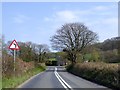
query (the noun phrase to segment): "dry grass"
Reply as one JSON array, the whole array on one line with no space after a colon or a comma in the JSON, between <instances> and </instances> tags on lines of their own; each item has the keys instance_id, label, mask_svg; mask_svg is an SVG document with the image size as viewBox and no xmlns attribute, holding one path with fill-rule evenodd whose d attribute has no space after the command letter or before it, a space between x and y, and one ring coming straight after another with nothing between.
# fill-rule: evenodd
<instances>
[{"instance_id":1,"label":"dry grass","mask_svg":"<svg viewBox=\"0 0 120 90\"><path fill-rule=\"evenodd\" d=\"M13 57L9 55L5 54L2 56L2 76L5 77L9 77L13 76L14 72L14 64ZM20 76L21 75L27 71L32 69L36 66L34 66L34 62L25 62L22 60L18 58L16 58L15 69L15 75L18 76L19 75Z\"/></svg>"}]
</instances>

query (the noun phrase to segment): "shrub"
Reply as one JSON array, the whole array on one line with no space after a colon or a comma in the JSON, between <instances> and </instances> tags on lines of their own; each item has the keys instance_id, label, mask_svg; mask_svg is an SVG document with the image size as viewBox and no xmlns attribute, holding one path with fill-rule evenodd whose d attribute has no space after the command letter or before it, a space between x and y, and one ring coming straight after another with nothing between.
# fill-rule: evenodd
<instances>
[{"instance_id":1,"label":"shrub","mask_svg":"<svg viewBox=\"0 0 120 90\"><path fill-rule=\"evenodd\" d=\"M2 76L4 77L6 77L11 78L9 77L14 76L14 66L13 57L7 54L3 54L2 57ZM15 68L15 75L18 76L22 75L23 73L34 68L35 66L34 67L34 62L33 61L29 62L25 62L22 60L16 57Z\"/></svg>"}]
</instances>

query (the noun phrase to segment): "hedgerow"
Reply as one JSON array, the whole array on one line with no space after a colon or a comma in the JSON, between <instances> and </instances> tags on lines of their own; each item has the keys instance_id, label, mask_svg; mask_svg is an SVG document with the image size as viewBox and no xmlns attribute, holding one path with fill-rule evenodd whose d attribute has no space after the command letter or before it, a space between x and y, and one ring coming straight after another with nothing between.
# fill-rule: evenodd
<instances>
[{"instance_id":1,"label":"hedgerow","mask_svg":"<svg viewBox=\"0 0 120 90\"><path fill-rule=\"evenodd\" d=\"M119 68L119 64L114 64L100 63L101 62L97 63L90 62L86 63L78 63L73 65L69 65L67 68L67 71L76 75L92 81L106 86L111 88L118 89L120 88L119 77L120 70Z\"/></svg>"}]
</instances>

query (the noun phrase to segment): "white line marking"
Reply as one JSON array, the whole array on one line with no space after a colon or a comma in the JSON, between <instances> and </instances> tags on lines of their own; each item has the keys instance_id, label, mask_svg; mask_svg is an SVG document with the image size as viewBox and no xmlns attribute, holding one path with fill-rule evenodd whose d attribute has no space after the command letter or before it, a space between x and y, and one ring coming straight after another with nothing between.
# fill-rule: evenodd
<instances>
[{"instance_id":1,"label":"white line marking","mask_svg":"<svg viewBox=\"0 0 120 90\"><path fill-rule=\"evenodd\" d=\"M70 90L68 88L70 88L72 90L73 90L71 86L65 82L65 80L63 80L63 78L57 73L57 68L55 67L55 71L54 72L57 78L63 86L64 88L66 88L67 90ZM69 87L67 88L67 87ZM67 86L67 87L66 86Z\"/></svg>"},{"instance_id":2,"label":"white line marking","mask_svg":"<svg viewBox=\"0 0 120 90\"><path fill-rule=\"evenodd\" d=\"M67 88L64 84L59 78L56 73L56 71L55 73L54 71L55 75L60 82L63 86L64 88L68 90Z\"/></svg>"},{"instance_id":3,"label":"white line marking","mask_svg":"<svg viewBox=\"0 0 120 90\"><path fill-rule=\"evenodd\" d=\"M55 66L55 71L57 71L57 68Z\"/></svg>"},{"instance_id":4,"label":"white line marking","mask_svg":"<svg viewBox=\"0 0 120 90\"><path fill-rule=\"evenodd\" d=\"M58 77L69 87L67 88L72 88L70 85L65 82L65 80L63 80L63 79L57 72Z\"/></svg>"}]
</instances>

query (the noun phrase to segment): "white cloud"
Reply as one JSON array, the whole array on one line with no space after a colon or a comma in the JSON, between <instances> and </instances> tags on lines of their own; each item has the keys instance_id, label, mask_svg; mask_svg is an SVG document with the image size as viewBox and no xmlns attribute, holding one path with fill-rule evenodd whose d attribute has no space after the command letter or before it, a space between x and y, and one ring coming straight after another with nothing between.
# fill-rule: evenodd
<instances>
[{"instance_id":1,"label":"white cloud","mask_svg":"<svg viewBox=\"0 0 120 90\"><path fill-rule=\"evenodd\" d=\"M44 20L47 21L57 22L55 21L59 22L57 21L62 22L72 22L79 21L83 22L84 21L88 21L86 19L90 18L90 15L97 17L97 15L101 16L110 15L112 14L113 16L113 12L111 12L111 9L116 7L114 6L104 6L100 5L102 6L95 6L91 8L84 10L79 10L81 9L77 10L64 10L58 11L54 13L53 14L51 17L45 17ZM87 18L84 18L85 17Z\"/></svg>"},{"instance_id":2,"label":"white cloud","mask_svg":"<svg viewBox=\"0 0 120 90\"><path fill-rule=\"evenodd\" d=\"M70 22L78 20L79 17L78 16L76 11L66 10L62 10L64 11L58 11L53 14L52 17L45 17L44 20L46 21L59 22Z\"/></svg>"},{"instance_id":3,"label":"white cloud","mask_svg":"<svg viewBox=\"0 0 120 90\"><path fill-rule=\"evenodd\" d=\"M55 23L53 22L59 23L63 23L72 22L76 22L81 21L82 23L83 19L82 16L87 12L82 11L84 12L80 11L76 10L77 11L69 10L60 10L62 11L58 11L54 13L51 17L46 17L45 16L44 21L51 22ZM86 20L85 18L84 20Z\"/></svg>"},{"instance_id":4,"label":"white cloud","mask_svg":"<svg viewBox=\"0 0 120 90\"><path fill-rule=\"evenodd\" d=\"M30 19L26 16L21 14L18 15L13 18L13 21L16 23L23 23L27 20Z\"/></svg>"},{"instance_id":5,"label":"white cloud","mask_svg":"<svg viewBox=\"0 0 120 90\"><path fill-rule=\"evenodd\" d=\"M99 11L103 10L101 11L105 10L108 10L110 8L106 6L97 6L93 8L95 9L93 10L101 10Z\"/></svg>"},{"instance_id":6,"label":"white cloud","mask_svg":"<svg viewBox=\"0 0 120 90\"><path fill-rule=\"evenodd\" d=\"M47 17L45 17L44 20L47 21L52 21L54 19Z\"/></svg>"},{"instance_id":7,"label":"white cloud","mask_svg":"<svg viewBox=\"0 0 120 90\"><path fill-rule=\"evenodd\" d=\"M90 12L87 14L95 15L93 14L98 15L104 15L102 16L109 15L115 15L115 13L112 13L118 9L117 5L109 5L107 6L101 5L99 6L95 6L89 9L87 12ZM86 10L85 9L85 11L86 11Z\"/></svg>"},{"instance_id":8,"label":"white cloud","mask_svg":"<svg viewBox=\"0 0 120 90\"><path fill-rule=\"evenodd\" d=\"M67 10L63 11L60 11L56 13L56 17L60 17L59 18L64 20L66 21L69 20L67 21L72 21L78 18L76 14L76 12Z\"/></svg>"},{"instance_id":9,"label":"white cloud","mask_svg":"<svg viewBox=\"0 0 120 90\"><path fill-rule=\"evenodd\" d=\"M57 11L50 17L46 17L45 19L47 22L52 24L53 29L57 29L62 25L65 23L70 22L80 22L84 23L87 27L89 27L90 30L92 30L100 35L100 41L104 41L103 40L113 36L116 35L116 32L118 25L117 11L112 11L117 9L114 8L116 7L108 6L97 6L84 10L65 10Z\"/></svg>"}]
</instances>

